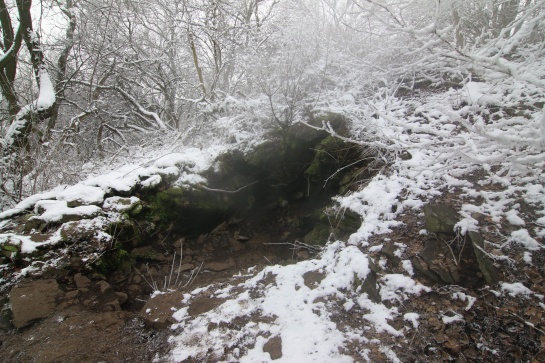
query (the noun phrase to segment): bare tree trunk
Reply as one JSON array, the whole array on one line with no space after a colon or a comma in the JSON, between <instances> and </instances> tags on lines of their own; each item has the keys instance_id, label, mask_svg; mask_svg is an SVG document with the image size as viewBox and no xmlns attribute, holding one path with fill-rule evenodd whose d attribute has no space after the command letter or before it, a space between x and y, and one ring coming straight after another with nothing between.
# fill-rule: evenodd
<instances>
[{"instance_id":1,"label":"bare tree trunk","mask_svg":"<svg viewBox=\"0 0 545 363\"><path fill-rule=\"evenodd\" d=\"M19 112L20 108L18 104L17 96L14 87L14 83L17 67L17 54L20 48L22 40L20 29L15 35L10 16L4 0L0 0L0 26L2 27L3 35L3 48L4 54L0 63L0 87L2 91L2 94L8 103L8 111L10 116L14 116Z\"/></svg>"},{"instance_id":2,"label":"bare tree trunk","mask_svg":"<svg viewBox=\"0 0 545 363\"><path fill-rule=\"evenodd\" d=\"M206 96L206 88L205 86L201 68L200 69L198 57L194 41L194 37L192 32L188 28L188 39L190 47L192 54L193 60L197 73L200 84L201 89L203 98Z\"/></svg>"},{"instance_id":3,"label":"bare tree trunk","mask_svg":"<svg viewBox=\"0 0 545 363\"><path fill-rule=\"evenodd\" d=\"M66 31L66 45L59 56L57 64L57 74L55 88L57 99L63 98L66 85L64 81L66 78L68 57L73 46L74 42L74 34L76 27L76 17L71 11L73 4L73 0L66 0L65 8L61 8L61 11L68 17L69 21L68 27ZM49 119L46 131L45 137L46 141L50 139L52 130L55 126L59 111L60 106L60 102L57 101L51 111L51 116Z\"/></svg>"}]
</instances>

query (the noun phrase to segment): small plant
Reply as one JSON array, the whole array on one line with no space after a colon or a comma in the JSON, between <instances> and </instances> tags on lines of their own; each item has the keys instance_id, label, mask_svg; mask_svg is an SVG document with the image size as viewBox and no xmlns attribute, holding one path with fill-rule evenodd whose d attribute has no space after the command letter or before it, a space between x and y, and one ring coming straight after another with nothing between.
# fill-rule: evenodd
<instances>
[{"instance_id":1,"label":"small plant","mask_svg":"<svg viewBox=\"0 0 545 363\"><path fill-rule=\"evenodd\" d=\"M184 282L180 277L183 255L183 244L180 245L180 256L178 262L178 268L176 274L174 269L176 264L176 250L174 253L169 276L164 276L164 280L161 287L160 282L154 280L154 279L150 272L148 265L146 266L148 278L137 269L135 270L153 290L155 292L159 292L174 291L189 288L200 272L204 263L202 263L196 268L192 270L188 279Z\"/></svg>"}]
</instances>

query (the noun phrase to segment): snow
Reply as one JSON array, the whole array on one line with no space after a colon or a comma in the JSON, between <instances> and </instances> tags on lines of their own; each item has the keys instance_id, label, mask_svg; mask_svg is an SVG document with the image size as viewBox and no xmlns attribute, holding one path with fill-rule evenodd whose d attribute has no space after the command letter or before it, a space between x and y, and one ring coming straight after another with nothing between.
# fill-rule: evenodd
<instances>
[{"instance_id":1,"label":"snow","mask_svg":"<svg viewBox=\"0 0 545 363\"><path fill-rule=\"evenodd\" d=\"M31 236L27 236L10 233L0 234L0 245L9 244L15 246L19 246L20 253L32 253L36 251L40 246L52 245L58 243L60 240L60 234L55 234L50 237L45 241L41 242L36 242L32 240Z\"/></svg>"},{"instance_id":2,"label":"snow","mask_svg":"<svg viewBox=\"0 0 545 363\"><path fill-rule=\"evenodd\" d=\"M57 194L57 200L68 202L78 202L82 204L99 204L103 202L105 193L105 190L101 188L78 184L69 187Z\"/></svg>"},{"instance_id":3,"label":"snow","mask_svg":"<svg viewBox=\"0 0 545 363\"><path fill-rule=\"evenodd\" d=\"M524 220L521 218L519 216L516 210L512 209L505 213L505 216L508 222L513 225L516 226L524 226L525 224Z\"/></svg>"},{"instance_id":4,"label":"snow","mask_svg":"<svg viewBox=\"0 0 545 363\"><path fill-rule=\"evenodd\" d=\"M41 200L54 199L66 186L58 186L52 190L47 192L35 194L24 199L20 202L13 208L0 213L0 220L8 218L14 216L34 207L37 202Z\"/></svg>"},{"instance_id":5,"label":"snow","mask_svg":"<svg viewBox=\"0 0 545 363\"><path fill-rule=\"evenodd\" d=\"M40 85L38 98L35 102L35 107L38 111L47 109L53 106L56 100L55 94L55 90L48 73L43 67L39 72Z\"/></svg>"},{"instance_id":6,"label":"snow","mask_svg":"<svg viewBox=\"0 0 545 363\"><path fill-rule=\"evenodd\" d=\"M519 229L521 230L513 231L508 241L513 242L523 246L527 249L531 251L535 251L543 248L543 246L530 236L528 230L524 229Z\"/></svg>"},{"instance_id":7,"label":"snow","mask_svg":"<svg viewBox=\"0 0 545 363\"><path fill-rule=\"evenodd\" d=\"M338 241L327 245L320 259L303 261L293 265L268 267L253 278L240 285L244 291L221 305L216 309L191 320L183 309L177 311L174 315L179 322L173 326L174 332L169 341L175 346L171 358L176 363L192 357L197 360L225 353L223 348L235 346L239 342L252 342L253 346L242 356L231 356L227 361L254 362L269 362L270 358L262 349L267 340L261 336L259 332L282 337L282 355L278 362L320 361L353 362L352 358L342 354L339 350L352 336L336 329L336 325L330 318L327 301L331 299L347 299L342 306L343 310L363 309L362 317L371 324L377 332L386 332L395 336L401 336L402 332L393 328L388 322L398 315L396 307L388 308L382 304L374 303L368 299L367 294L357 294L353 300L348 292L353 291L356 277L361 281L365 280L370 272L368 257L357 248ZM399 275L386 278L384 282L403 290L397 298L401 299L408 294L416 294L428 289L408 277ZM215 322L229 323L238 317L253 315L274 318L258 324L250 322L236 330L224 329L207 330L208 324ZM309 271L321 271L325 277L313 289L306 286L302 276ZM273 275L275 282L264 287L262 283L263 278ZM251 298L249 292L259 287L260 296ZM218 290L216 294L223 295L226 290ZM203 289L199 289L193 296L199 294ZM392 291L392 300L396 292ZM201 337L195 342L195 336ZM239 354L241 350L233 350Z\"/></svg>"},{"instance_id":8,"label":"snow","mask_svg":"<svg viewBox=\"0 0 545 363\"><path fill-rule=\"evenodd\" d=\"M118 212L122 212L133 207L137 203L141 200L133 195L128 199L128 203L125 202L126 198L115 196L113 197L110 197L104 200L103 207L105 210L109 210Z\"/></svg>"},{"instance_id":9,"label":"snow","mask_svg":"<svg viewBox=\"0 0 545 363\"><path fill-rule=\"evenodd\" d=\"M401 274L388 274L380 279L381 287L380 293L382 300L386 300L390 301L395 300L404 300L408 298L408 295L418 295L422 293L431 291L430 288L416 282L411 278Z\"/></svg>"},{"instance_id":10,"label":"snow","mask_svg":"<svg viewBox=\"0 0 545 363\"><path fill-rule=\"evenodd\" d=\"M416 329L420 326L419 325L418 319L420 318L419 314L415 313L405 313L403 317L405 321L409 321L412 325L414 329Z\"/></svg>"},{"instance_id":11,"label":"snow","mask_svg":"<svg viewBox=\"0 0 545 363\"><path fill-rule=\"evenodd\" d=\"M452 316L446 315L442 315L441 318L444 324L446 325L454 323L460 321L464 321L464 319L462 315L454 313Z\"/></svg>"},{"instance_id":12,"label":"snow","mask_svg":"<svg viewBox=\"0 0 545 363\"><path fill-rule=\"evenodd\" d=\"M527 297L531 296L533 293L532 291L519 282L512 283L508 283L504 282L505 283L501 283L501 291L510 295L514 297L520 295Z\"/></svg>"},{"instance_id":13,"label":"snow","mask_svg":"<svg viewBox=\"0 0 545 363\"><path fill-rule=\"evenodd\" d=\"M72 208L68 207L66 201L41 200L35 204L35 213L38 214L40 219L48 223L59 222L66 216L71 216L71 215L89 218L92 218L101 213L102 209L100 207L92 205L85 205ZM40 215L39 211L40 209L45 210ZM37 217L31 217L32 219Z\"/></svg>"}]
</instances>

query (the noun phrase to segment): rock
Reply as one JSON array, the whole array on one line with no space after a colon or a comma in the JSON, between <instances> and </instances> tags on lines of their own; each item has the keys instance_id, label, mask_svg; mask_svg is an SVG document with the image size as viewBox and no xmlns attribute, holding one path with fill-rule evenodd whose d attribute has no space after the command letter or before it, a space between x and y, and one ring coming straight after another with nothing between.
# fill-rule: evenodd
<instances>
[{"instance_id":1,"label":"rock","mask_svg":"<svg viewBox=\"0 0 545 363\"><path fill-rule=\"evenodd\" d=\"M9 299L12 307L13 317L13 323L15 327L19 329L28 325L34 320L46 318L54 312L56 305L56 299L63 294L56 281L52 279L47 280L41 280L24 282L15 287L11 290Z\"/></svg>"},{"instance_id":2,"label":"rock","mask_svg":"<svg viewBox=\"0 0 545 363\"><path fill-rule=\"evenodd\" d=\"M118 300L120 305L123 305L128 299L128 295L126 293L122 292L115 292L116 297L117 295L117 300Z\"/></svg>"},{"instance_id":3,"label":"rock","mask_svg":"<svg viewBox=\"0 0 545 363\"><path fill-rule=\"evenodd\" d=\"M447 284L458 284L460 280L458 269L453 259L452 253L449 249L446 243L434 238L429 238L424 241L424 248L419 254L411 259L414 268L420 273L435 282Z\"/></svg>"},{"instance_id":4,"label":"rock","mask_svg":"<svg viewBox=\"0 0 545 363\"><path fill-rule=\"evenodd\" d=\"M360 292L367 294L370 300L376 303L381 303L381 298L379 293L379 289L377 287L377 276L375 272L371 271L367 276L365 280L360 283L361 288Z\"/></svg>"},{"instance_id":5,"label":"rock","mask_svg":"<svg viewBox=\"0 0 545 363\"><path fill-rule=\"evenodd\" d=\"M78 273L74 275L74 282L79 291L86 292L87 292L91 281L90 279L80 273Z\"/></svg>"},{"instance_id":6,"label":"rock","mask_svg":"<svg viewBox=\"0 0 545 363\"><path fill-rule=\"evenodd\" d=\"M131 252L131 256L136 259L138 260L157 261L162 261L165 259L164 255L160 253L152 247L150 246L143 246L145 247L140 247L134 248Z\"/></svg>"},{"instance_id":7,"label":"rock","mask_svg":"<svg viewBox=\"0 0 545 363\"><path fill-rule=\"evenodd\" d=\"M159 294L154 297L149 299L141 310L139 315L147 326L157 330L166 328L176 321L172 317L173 312L181 307L181 302L184 298L182 292L176 291L175 292L171 292Z\"/></svg>"},{"instance_id":8,"label":"rock","mask_svg":"<svg viewBox=\"0 0 545 363\"><path fill-rule=\"evenodd\" d=\"M130 296L133 297L140 295L142 293L142 289L139 285L133 284L131 286L130 284L127 290Z\"/></svg>"},{"instance_id":9,"label":"rock","mask_svg":"<svg viewBox=\"0 0 545 363\"><path fill-rule=\"evenodd\" d=\"M303 276L304 283L308 288L313 289L317 288L325 277L326 276L324 273L317 271L307 271Z\"/></svg>"},{"instance_id":10,"label":"rock","mask_svg":"<svg viewBox=\"0 0 545 363\"><path fill-rule=\"evenodd\" d=\"M44 231L47 227L47 223L43 220L39 218L32 214L28 214L30 215L25 216L25 219L23 231L28 233L34 230L35 231L40 231L40 232Z\"/></svg>"},{"instance_id":11,"label":"rock","mask_svg":"<svg viewBox=\"0 0 545 363\"><path fill-rule=\"evenodd\" d=\"M106 304L106 311L120 311L122 310L120 306L120 302L118 300L114 300Z\"/></svg>"},{"instance_id":12,"label":"rock","mask_svg":"<svg viewBox=\"0 0 545 363\"><path fill-rule=\"evenodd\" d=\"M493 284L498 283L501 279L500 273L498 269L494 266L493 261L486 255L484 241L478 232L470 231L469 233L469 237L472 243L473 248L478 266L488 284Z\"/></svg>"},{"instance_id":13,"label":"rock","mask_svg":"<svg viewBox=\"0 0 545 363\"><path fill-rule=\"evenodd\" d=\"M96 282L96 285L99 289L101 294L105 294L112 291L113 290L111 285L107 282L103 280Z\"/></svg>"},{"instance_id":14,"label":"rock","mask_svg":"<svg viewBox=\"0 0 545 363\"><path fill-rule=\"evenodd\" d=\"M272 360L276 360L282 358L282 339L279 335L270 339L264 344L263 349L264 352L269 353Z\"/></svg>"},{"instance_id":15,"label":"rock","mask_svg":"<svg viewBox=\"0 0 545 363\"><path fill-rule=\"evenodd\" d=\"M61 226L60 233L61 237L64 242L72 242L92 239L98 231L98 228L89 228L89 223L80 221L73 221L71 222L65 223Z\"/></svg>"},{"instance_id":16,"label":"rock","mask_svg":"<svg viewBox=\"0 0 545 363\"><path fill-rule=\"evenodd\" d=\"M183 264L179 267L178 271L180 272L184 272L192 270L195 266L192 264Z\"/></svg>"},{"instance_id":17,"label":"rock","mask_svg":"<svg viewBox=\"0 0 545 363\"><path fill-rule=\"evenodd\" d=\"M66 299L71 300L72 300L78 297L81 292L80 290L74 290L72 291L66 292L65 297Z\"/></svg>"},{"instance_id":18,"label":"rock","mask_svg":"<svg viewBox=\"0 0 545 363\"><path fill-rule=\"evenodd\" d=\"M142 282L142 278L139 274L135 274L132 279L132 283L135 284L140 284Z\"/></svg>"},{"instance_id":19,"label":"rock","mask_svg":"<svg viewBox=\"0 0 545 363\"><path fill-rule=\"evenodd\" d=\"M425 222L426 229L431 232L438 233L454 233L455 224L459 222L458 212L451 207L447 205L441 204L428 204L424 206Z\"/></svg>"},{"instance_id":20,"label":"rock","mask_svg":"<svg viewBox=\"0 0 545 363\"><path fill-rule=\"evenodd\" d=\"M324 246L328 241L331 232L331 228L329 225L321 224L317 224L310 232L305 235L304 240L305 244Z\"/></svg>"},{"instance_id":21,"label":"rock","mask_svg":"<svg viewBox=\"0 0 545 363\"><path fill-rule=\"evenodd\" d=\"M400 248L393 243L387 242L389 243L385 243L379 253L385 256L391 261L394 266L397 266L400 262L401 261L400 257L396 255L396 250L397 252Z\"/></svg>"},{"instance_id":22,"label":"rock","mask_svg":"<svg viewBox=\"0 0 545 363\"><path fill-rule=\"evenodd\" d=\"M188 314L193 317L203 314L221 305L226 299L202 297L204 298L198 298L192 301L190 306L188 310Z\"/></svg>"},{"instance_id":23,"label":"rock","mask_svg":"<svg viewBox=\"0 0 545 363\"><path fill-rule=\"evenodd\" d=\"M234 239L229 239L229 244L233 250L233 251L237 252L243 249L245 246L244 244Z\"/></svg>"},{"instance_id":24,"label":"rock","mask_svg":"<svg viewBox=\"0 0 545 363\"><path fill-rule=\"evenodd\" d=\"M213 262L205 264L204 269L218 272L221 271L229 269L231 267L229 263L227 262Z\"/></svg>"}]
</instances>

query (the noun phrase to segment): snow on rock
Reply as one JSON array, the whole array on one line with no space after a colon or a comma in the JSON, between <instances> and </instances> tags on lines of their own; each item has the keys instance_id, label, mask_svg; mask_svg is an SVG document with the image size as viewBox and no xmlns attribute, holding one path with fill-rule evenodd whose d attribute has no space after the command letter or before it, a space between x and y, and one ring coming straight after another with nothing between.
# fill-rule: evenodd
<instances>
[{"instance_id":1,"label":"snow on rock","mask_svg":"<svg viewBox=\"0 0 545 363\"><path fill-rule=\"evenodd\" d=\"M395 300L404 300L408 298L408 295L418 295L423 292L428 292L432 289L416 282L411 278L401 274L388 274L380 279L381 287L380 293L382 300L386 300L390 301Z\"/></svg>"},{"instance_id":2,"label":"snow on rock","mask_svg":"<svg viewBox=\"0 0 545 363\"><path fill-rule=\"evenodd\" d=\"M67 202L68 204L72 203L85 204L99 204L103 202L105 193L104 189L87 185L77 184L69 187L57 194L57 200Z\"/></svg>"},{"instance_id":3,"label":"snow on rock","mask_svg":"<svg viewBox=\"0 0 545 363\"><path fill-rule=\"evenodd\" d=\"M126 165L118 169L105 174L89 178L82 183L85 185L99 187L107 191L112 189L118 192L130 192L142 178L148 178L151 174L149 170L139 165L129 164L131 165Z\"/></svg>"},{"instance_id":4,"label":"snow on rock","mask_svg":"<svg viewBox=\"0 0 545 363\"><path fill-rule=\"evenodd\" d=\"M511 283L507 283L503 282L505 283L501 283L501 288L502 292L509 294L511 296L515 296L522 295L528 297L532 295L533 293L532 291L519 282Z\"/></svg>"},{"instance_id":5,"label":"snow on rock","mask_svg":"<svg viewBox=\"0 0 545 363\"><path fill-rule=\"evenodd\" d=\"M59 186L48 192L40 193L36 194L26 198L20 202L13 208L0 213L0 220L12 217L25 211L33 208L38 201L50 199L55 199L60 192L64 190L65 186Z\"/></svg>"},{"instance_id":6,"label":"snow on rock","mask_svg":"<svg viewBox=\"0 0 545 363\"><path fill-rule=\"evenodd\" d=\"M524 229L520 229L512 232L508 242L516 243L522 246L531 251L535 251L543 248L543 246L533 238L529 234L528 230Z\"/></svg>"},{"instance_id":7,"label":"snow on rock","mask_svg":"<svg viewBox=\"0 0 545 363\"><path fill-rule=\"evenodd\" d=\"M36 242L32 240L31 236L19 235L11 233L7 233L5 234L0 234L0 245L4 245L7 244L15 246L19 246L21 253L31 253L35 252L38 247L48 245L52 245L58 243L60 240L60 234L55 234L50 237L45 241L41 242Z\"/></svg>"},{"instance_id":8,"label":"snow on rock","mask_svg":"<svg viewBox=\"0 0 545 363\"><path fill-rule=\"evenodd\" d=\"M419 322L418 319L420 318L419 314L415 313L407 313L403 315L404 320L407 321L411 322L411 323L416 330L419 326Z\"/></svg>"},{"instance_id":9,"label":"snow on rock","mask_svg":"<svg viewBox=\"0 0 545 363\"><path fill-rule=\"evenodd\" d=\"M442 314L441 318L442 320L445 325L451 324L460 321L464 321L464 319L462 315L455 313L451 316Z\"/></svg>"},{"instance_id":10,"label":"snow on rock","mask_svg":"<svg viewBox=\"0 0 545 363\"><path fill-rule=\"evenodd\" d=\"M85 205L72 208L68 207L66 201L43 200L36 203L35 206L35 213L38 214L40 219L48 223L60 222L67 217L71 217L92 218L100 214L102 210L100 207L92 205Z\"/></svg>"},{"instance_id":11,"label":"snow on rock","mask_svg":"<svg viewBox=\"0 0 545 363\"><path fill-rule=\"evenodd\" d=\"M116 196L113 197L110 197L104 200L103 207L106 211L107 210L118 212L122 212L126 210L131 209L134 205L140 201L140 199L134 196L127 198Z\"/></svg>"}]
</instances>

